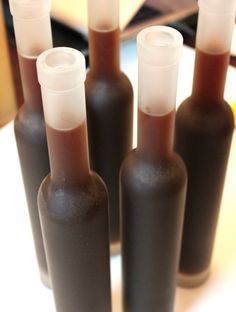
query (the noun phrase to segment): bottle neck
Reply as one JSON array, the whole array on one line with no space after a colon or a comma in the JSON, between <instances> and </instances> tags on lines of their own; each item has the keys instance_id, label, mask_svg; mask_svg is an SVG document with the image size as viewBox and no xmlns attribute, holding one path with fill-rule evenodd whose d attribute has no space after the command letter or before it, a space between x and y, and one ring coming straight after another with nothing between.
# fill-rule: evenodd
<instances>
[{"instance_id":1,"label":"bottle neck","mask_svg":"<svg viewBox=\"0 0 236 312\"><path fill-rule=\"evenodd\" d=\"M109 31L105 31L95 30L91 28L89 30L89 38L90 60L90 69L92 74L101 77L114 76L120 73L120 67L119 44L119 36L120 32L119 28Z\"/></svg>"},{"instance_id":2,"label":"bottle neck","mask_svg":"<svg viewBox=\"0 0 236 312\"><path fill-rule=\"evenodd\" d=\"M85 121L74 129L68 130L58 130L49 126L50 125L46 124L47 137L48 143L50 166L51 174L51 178L54 183L59 184L64 186L72 184L77 184L81 185L85 184L89 177L90 170L89 167L88 149L87 136L87 130L86 123Z\"/></svg>"},{"instance_id":3,"label":"bottle neck","mask_svg":"<svg viewBox=\"0 0 236 312\"><path fill-rule=\"evenodd\" d=\"M162 161L169 158L173 152L174 123L175 117L175 109L164 115L155 116L149 115L145 113L139 109L138 114L138 142L137 151L141 157L155 163Z\"/></svg>"},{"instance_id":4,"label":"bottle neck","mask_svg":"<svg viewBox=\"0 0 236 312\"><path fill-rule=\"evenodd\" d=\"M227 5L222 1L201 0L199 3L199 10L196 41L196 55L192 95L193 103L200 105L215 105L223 103L227 70L229 62L230 50L232 35L235 23L235 1L233 0L228 1Z\"/></svg>"},{"instance_id":5,"label":"bottle neck","mask_svg":"<svg viewBox=\"0 0 236 312\"><path fill-rule=\"evenodd\" d=\"M18 54L19 63L21 79L23 91L24 101L24 103L28 109L34 110L41 111L43 110L42 105L42 99L40 87L37 77L36 62L37 58L35 58L25 57L20 54Z\"/></svg>"},{"instance_id":6,"label":"bottle neck","mask_svg":"<svg viewBox=\"0 0 236 312\"><path fill-rule=\"evenodd\" d=\"M222 104L224 97L224 93L227 71L228 66L229 62L229 52L225 52L220 54L209 54L204 52L197 48L196 51L195 65L193 83L192 96L193 102L199 105L213 105Z\"/></svg>"}]
</instances>

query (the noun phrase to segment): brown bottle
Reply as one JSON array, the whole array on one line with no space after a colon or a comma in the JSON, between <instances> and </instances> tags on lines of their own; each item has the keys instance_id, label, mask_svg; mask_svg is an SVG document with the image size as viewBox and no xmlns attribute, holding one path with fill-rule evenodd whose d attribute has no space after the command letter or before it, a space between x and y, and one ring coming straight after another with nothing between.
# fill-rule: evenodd
<instances>
[{"instance_id":1,"label":"brown bottle","mask_svg":"<svg viewBox=\"0 0 236 312\"><path fill-rule=\"evenodd\" d=\"M121 232L123 291L123 312L173 312L174 299L182 230L187 179L185 167L181 159L173 150L173 136L175 113L176 87L178 66L183 40L179 32L169 27L163 26L155 26L143 30L137 37L138 49L139 81L138 144L137 149L131 152L122 164L120 177L121 215Z\"/></svg>"},{"instance_id":2,"label":"brown bottle","mask_svg":"<svg viewBox=\"0 0 236 312\"><path fill-rule=\"evenodd\" d=\"M49 162L44 120L40 87L37 79L36 64L37 56L44 50L52 46L50 19L50 1L35 2L29 0L22 2L10 0L11 12L13 16L15 34L17 46L24 99L24 104L17 114L14 123L15 136L25 189L29 212L36 251L41 278L44 284L49 286L49 283L46 260L37 205L37 194L40 184L49 171Z\"/></svg>"},{"instance_id":3,"label":"brown bottle","mask_svg":"<svg viewBox=\"0 0 236 312\"><path fill-rule=\"evenodd\" d=\"M222 1L216 4L208 0L199 1L200 8L197 34L195 68L192 95L182 103L177 112L176 121L176 137L175 146L176 150L182 157L185 162L189 177L182 247L179 272L179 285L185 287L193 287L202 284L208 276L219 212L232 135L234 127L233 115L230 107L223 99L227 69L229 60L229 51L235 15L235 1L230 1L226 4Z\"/></svg>"},{"instance_id":4,"label":"brown bottle","mask_svg":"<svg viewBox=\"0 0 236 312\"><path fill-rule=\"evenodd\" d=\"M68 48L55 48L42 53L39 57L37 63L38 75L42 91L51 173L45 179L41 185L38 197L38 203L51 283L56 305L57 312L76 312L80 311L87 312L95 311L100 312L111 312L109 253L108 199L106 188L103 182L98 175L90 171L88 153L84 82L85 78L85 59L79 51Z\"/></svg>"},{"instance_id":5,"label":"brown bottle","mask_svg":"<svg viewBox=\"0 0 236 312\"><path fill-rule=\"evenodd\" d=\"M132 87L127 77L120 71L119 54L119 43L118 0L113 1L107 0L88 0L89 22L90 69L87 75L86 84L86 99L88 123L89 146L91 167L103 178L107 186L109 195L110 219L110 238L112 243L118 243L120 238L119 231L119 172L122 161L132 147L133 111L133 94Z\"/></svg>"}]
</instances>

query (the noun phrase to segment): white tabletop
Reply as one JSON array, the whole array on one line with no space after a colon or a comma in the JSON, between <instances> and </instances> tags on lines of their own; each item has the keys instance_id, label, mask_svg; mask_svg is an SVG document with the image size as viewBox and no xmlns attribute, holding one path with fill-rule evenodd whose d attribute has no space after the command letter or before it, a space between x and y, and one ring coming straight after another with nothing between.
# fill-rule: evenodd
<instances>
[{"instance_id":1,"label":"white tabletop","mask_svg":"<svg viewBox=\"0 0 236 312\"><path fill-rule=\"evenodd\" d=\"M1 287L0 312L55 312L51 291L44 287L39 280L37 265L34 251L29 220L16 148L13 131L13 124L11 123L0 130L0 179L1 201L0 234L0 245L1 249L0 260L0 283ZM223 198L211 270L211 275L208 281L201 287L189 290L177 288L175 312L209 312L236 311L236 200L234 179L236 174L236 133L234 133ZM185 48L180 71L178 103L190 93L194 54L192 50ZM136 90L137 74L136 76L135 44L131 42L123 44L122 51L122 66L132 81ZM113 287L113 312L121 312L120 283L120 256L112 259L111 264ZM230 67L227 83L226 94L227 101L236 100L235 88L236 70Z\"/></svg>"}]
</instances>

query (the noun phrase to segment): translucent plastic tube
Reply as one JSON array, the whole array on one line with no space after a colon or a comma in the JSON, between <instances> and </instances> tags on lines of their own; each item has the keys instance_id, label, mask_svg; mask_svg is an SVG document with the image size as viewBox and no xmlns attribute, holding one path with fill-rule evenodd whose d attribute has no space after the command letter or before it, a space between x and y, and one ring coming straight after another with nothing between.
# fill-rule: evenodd
<instances>
[{"instance_id":1,"label":"translucent plastic tube","mask_svg":"<svg viewBox=\"0 0 236 312\"><path fill-rule=\"evenodd\" d=\"M84 84L85 78L85 64L84 57L75 50L68 48L56 48L48 50L39 57L37 62L38 78L41 85L45 119L47 124L56 129L67 130L75 127L85 121L86 116Z\"/></svg>"},{"instance_id":2,"label":"translucent plastic tube","mask_svg":"<svg viewBox=\"0 0 236 312\"><path fill-rule=\"evenodd\" d=\"M110 31L119 27L119 0L88 0L88 11L89 27L93 29L93 30L106 31Z\"/></svg>"},{"instance_id":3,"label":"translucent plastic tube","mask_svg":"<svg viewBox=\"0 0 236 312\"><path fill-rule=\"evenodd\" d=\"M29 107L33 107L38 110L42 108L40 87L37 80L36 65L36 59L43 51L52 47L52 37L50 19L50 0L35 1L33 0L24 0L20 1L14 0L9 1L11 11L13 18L14 28L21 76L24 98L24 104Z\"/></svg>"},{"instance_id":4,"label":"translucent plastic tube","mask_svg":"<svg viewBox=\"0 0 236 312\"><path fill-rule=\"evenodd\" d=\"M235 0L230 0L226 1L220 0L198 0L199 8L199 13L197 34L196 47L205 52L213 54L218 54L226 52L230 50L233 29L235 21L235 14L236 4Z\"/></svg>"},{"instance_id":5,"label":"translucent plastic tube","mask_svg":"<svg viewBox=\"0 0 236 312\"><path fill-rule=\"evenodd\" d=\"M138 50L138 98L139 108L144 112L151 115L162 115L172 111L175 106L176 102L177 77L178 73L178 65L182 50L183 38L179 32L172 28L164 26L154 26L145 29L139 33L137 38Z\"/></svg>"},{"instance_id":6,"label":"translucent plastic tube","mask_svg":"<svg viewBox=\"0 0 236 312\"><path fill-rule=\"evenodd\" d=\"M52 40L50 20L50 0L42 0L38 1L26 0L19 1L15 0L11 0L9 1L11 13L13 16L13 20L16 40L18 53L24 56L30 57L34 57L38 56L41 52L51 47L52 45Z\"/></svg>"}]
</instances>

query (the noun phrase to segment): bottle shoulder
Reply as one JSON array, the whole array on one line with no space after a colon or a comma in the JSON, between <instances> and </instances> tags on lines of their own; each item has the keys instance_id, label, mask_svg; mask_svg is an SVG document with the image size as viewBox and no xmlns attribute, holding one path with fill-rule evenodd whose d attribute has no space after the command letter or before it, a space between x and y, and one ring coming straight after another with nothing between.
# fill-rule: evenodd
<instances>
[{"instance_id":1,"label":"bottle shoulder","mask_svg":"<svg viewBox=\"0 0 236 312\"><path fill-rule=\"evenodd\" d=\"M23 105L18 112L15 118L14 123L14 129L16 137L17 138L23 138L34 141L37 140L45 141L46 139L45 123L43 113L42 111L32 111L27 109Z\"/></svg>"},{"instance_id":2,"label":"bottle shoulder","mask_svg":"<svg viewBox=\"0 0 236 312\"><path fill-rule=\"evenodd\" d=\"M41 213L58 222L67 223L75 223L87 221L100 213L104 213L108 206L108 200L106 186L100 177L92 171L86 185L81 186L77 184L71 185L57 185L52 182L50 175L45 178L40 187L38 195L38 203Z\"/></svg>"},{"instance_id":3,"label":"bottle shoulder","mask_svg":"<svg viewBox=\"0 0 236 312\"><path fill-rule=\"evenodd\" d=\"M206 133L213 136L218 136L225 133L232 132L234 128L234 118L232 110L230 106L227 102L223 100L221 104L215 105L199 105L192 100L190 96L180 105L177 111L176 116L176 129L184 128L189 131Z\"/></svg>"},{"instance_id":4,"label":"bottle shoulder","mask_svg":"<svg viewBox=\"0 0 236 312\"><path fill-rule=\"evenodd\" d=\"M177 153L173 153L171 157L161 162L153 164L140 158L136 150L134 150L127 156L122 165L121 172L121 182L122 184L140 191L147 189L151 192L156 192L164 195L168 189L168 194L171 187L173 192L177 192L181 189L185 187L187 182L187 173L185 165L181 158Z\"/></svg>"},{"instance_id":5,"label":"bottle shoulder","mask_svg":"<svg viewBox=\"0 0 236 312\"><path fill-rule=\"evenodd\" d=\"M114 77L110 77L104 78L95 77L91 72L88 72L85 84L86 96L87 104L92 105L98 103L100 105L104 105L109 104L109 106L119 104L117 105L124 104L128 104L133 105L133 89L130 81L126 75L122 71L119 76Z\"/></svg>"}]
</instances>

